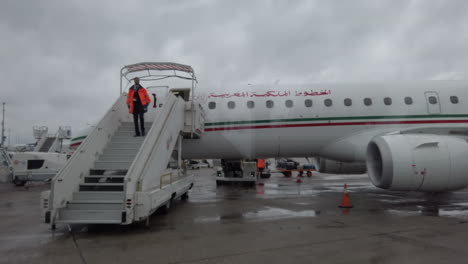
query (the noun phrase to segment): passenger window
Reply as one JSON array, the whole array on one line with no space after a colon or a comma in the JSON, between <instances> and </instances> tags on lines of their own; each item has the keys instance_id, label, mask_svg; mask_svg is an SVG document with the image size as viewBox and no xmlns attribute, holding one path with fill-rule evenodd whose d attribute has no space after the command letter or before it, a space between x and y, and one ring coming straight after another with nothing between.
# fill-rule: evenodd
<instances>
[{"instance_id":1,"label":"passenger window","mask_svg":"<svg viewBox=\"0 0 468 264\"><path fill-rule=\"evenodd\" d=\"M304 102L305 106L308 107L312 107L312 100L308 99L307 98Z\"/></svg>"},{"instance_id":2,"label":"passenger window","mask_svg":"<svg viewBox=\"0 0 468 264\"><path fill-rule=\"evenodd\" d=\"M208 107L208 108L212 110L216 108L216 102L209 102Z\"/></svg>"},{"instance_id":3,"label":"passenger window","mask_svg":"<svg viewBox=\"0 0 468 264\"><path fill-rule=\"evenodd\" d=\"M372 105L372 99L370 98L364 98L363 103L364 101L364 105L368 106Z\"/></svg>"},{"instance_id":4,"label":"passenger window","mask_svg":"<svg viewBox=\"0 0 468 264\"><path fill-rule=\"evenodd\" d=\"M350 98L346 98L345 100L344 98L344 105L347 106L351 106L352 104L352 100Z\"/></svg>"},{"instance_id":5,"label":"passenger window","mask_svg":"<svg viewBox=\"0 0 468 264\"><path fill-rule=\"evenodd\" d=\"M254 101L248 101L247 103L247 107L250 109L254 108L255 104Z\"/></svg>"},{"instance_id":6,"label":"passenger window","mask_svg":"<svg viewBox=\"0 0 468 264\"><path fill-rule=\"evenodd\" d=\"M457 96L450 96L450 100L452 104L458 104L459 102L459 100Z\"/></svg>"},{"instance_id":7,"label":"passenger window","mask_svg":"<svg viewBox=\"0 0 468 264\"><path fill-rule=\"evenodd\" d=\"M405 97L404 100L405 104L408 105L412 105L413 103L413 101L411 97Z\"/></svg>"},{"instance_id":8,"label":"passenger window","mask_svg":"<svg viewBox=\"0 0 468 264\"><path fill-rule=\"evenodd\" d=\"M285 102L285 106L289 108L293 107L293 101L291 100L286 100Z\"/></svg>"},{"instance_id":9,"label":"passenger window","mask_svg":"<svg viewBox=\"0 0 468 264\"><path fill-rule=\"evenodd\" d=\"M40 169L43 165L45 160L28 160L27 163L27 168L28 170L35 169Z\"/></svg>"},{"instance_id":10,"label":"passenger window","mask_svg":"<svg viewBox=\"0 0 468 264\"><path fill-rule=\"evenodd\" d=\"M385 97L384 100L383 99L385 105L391 105L392 103L392 99L389 97Z\"/></svg>"},{"instance_id":11,"label":"passenger window","mask_svg":"<svg viewBox=\"0 0 468 264\"><path fill-rule=\"evenodd\" d=\"M273 108L274 104L274 102L270 100L266 101L266 107L269 108Z\"/></svg>"},{"instance_id":12,"label":"passenger window","mask_svg":"<svg viewBox=\"0 0 468 264\"><path fill-rule=\"evenodd\" d=\"M235 102L233 101L229 101L228 104L228 108L230 109L234 109L235 107Z\"/></svg>"},{"instance_id":13,"label":"passenger window","mask_svg":"<svg viewBox=\"0 0 468 264\"><path fill-rule=\"evenodd\" d=\"M332 100L330 99L325 99L324 102L325 106L329 107L332 106Z\"/></svg>"},{"instance_id":14,"label":"passenger window","mask_svg":"<svg viewBox=\"0 0 468 264\"><path fill-rule=\"evenodd\" d=\"M429 103L432 104L437 104L437 98L434 96L429 96L428 99Z\"/></svg>"}]
</instances>

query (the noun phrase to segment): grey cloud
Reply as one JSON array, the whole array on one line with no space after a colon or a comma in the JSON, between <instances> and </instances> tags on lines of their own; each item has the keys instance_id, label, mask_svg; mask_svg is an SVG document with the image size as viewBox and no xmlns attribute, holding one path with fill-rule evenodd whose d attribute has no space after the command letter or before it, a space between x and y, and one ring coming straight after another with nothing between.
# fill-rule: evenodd
<instances>
[{"instance_id":1,"label":"grey cloud","mask_svg":"<svg viewBox=\"0 0 468 264\"><path fill-rule=\"evenodd\" d=\"M37 122L49 124L51 128L58 125L71 125L76 132L84 124L98 119L114 101L118 93L120 68L124 65L141 61L173 61L193 65L200 80L199 87L229 83L262 83L271 84L277 81L300 83L312 82L409 80L430 79L468 79L468 2L461 0L376 1L368 0L344 1L246 1L149 1L63 1L57 0L35 1L20 1L8 0L3 2L0 11L0 33L2 37L0 44L0 79L2 84L0 98L8 103L7 125L23 138L32 138L30 127Z\"/></svg>"}]
</instances>

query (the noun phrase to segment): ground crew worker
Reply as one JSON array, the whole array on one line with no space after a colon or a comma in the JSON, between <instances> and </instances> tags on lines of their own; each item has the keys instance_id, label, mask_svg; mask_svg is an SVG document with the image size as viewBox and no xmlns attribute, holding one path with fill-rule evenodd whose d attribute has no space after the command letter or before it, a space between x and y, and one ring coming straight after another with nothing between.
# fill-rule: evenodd
<instances>
[{"instance_id":1,"label":"ground crew worker","mask_svg":"<svg viewBox=\"0 0 468 264\"><path fill-rule=\"evenodd\" d=\"M135 76L134 80L134 84L129 89L126 102L129 109L129 113L132 113L134 118L135 133L134 137L137 137L141 135L145 137L144 114L147 110L149 104L151 100L145 88L142 87L139 83L139 78ZM140 122L140 125L138 125L138 118ZM139 132L141 128L141 133Z\"/></svg>"},{"instance_id":2,"label":"ground crew worker","mask_svg":"<svg viewBox=\"0 0 468 264\"><path fill-rule=\"evenodd\" d=\"M257 159L257 168L259 172L259 175L262 174L263 171L265 167L265 160L263 159Z\"/></svg>"}]
</instances>

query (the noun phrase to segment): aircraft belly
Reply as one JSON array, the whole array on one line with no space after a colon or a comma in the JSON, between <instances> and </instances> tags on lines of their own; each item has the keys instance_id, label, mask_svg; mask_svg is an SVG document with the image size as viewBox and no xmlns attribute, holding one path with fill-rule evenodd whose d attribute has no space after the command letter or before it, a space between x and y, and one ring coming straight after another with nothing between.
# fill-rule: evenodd
<instances>
[{"instance_id":1,"label":"aircraft belly","mask_svg":"<svg viewBox=\"0 0 468 264\"><path fill-rule=\"evenodd\" d=\"M183 141L183 158L245 158L268 157L312 156L317 154L320 149L349 131L341 129L332 129L324 127L311 127L309 128L283 128L232 130L216 131L205 132L200 139L196 139L192 140L188 139Z\"/></svg>"}]
</instances>

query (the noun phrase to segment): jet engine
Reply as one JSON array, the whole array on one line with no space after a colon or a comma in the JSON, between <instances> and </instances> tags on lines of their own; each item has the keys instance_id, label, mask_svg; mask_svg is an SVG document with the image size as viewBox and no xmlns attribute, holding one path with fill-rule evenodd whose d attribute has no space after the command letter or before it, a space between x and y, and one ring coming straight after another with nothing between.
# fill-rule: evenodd
<instances>
[{"instance_id":1,"label":"jet engine","mask_svg":"<svg viewBox=\"0 0 468 264\"><path fill-rule=\"evenodd\" d=\"M468 185L468 143L466 139L461 137L442 135L416 134L395 134L375 137L368 145L366 161L368 172L370 179L375 186L385 189L394 190L417 191L438 192L455 190L463 188Z\"/></svg>"}]
</instances>

